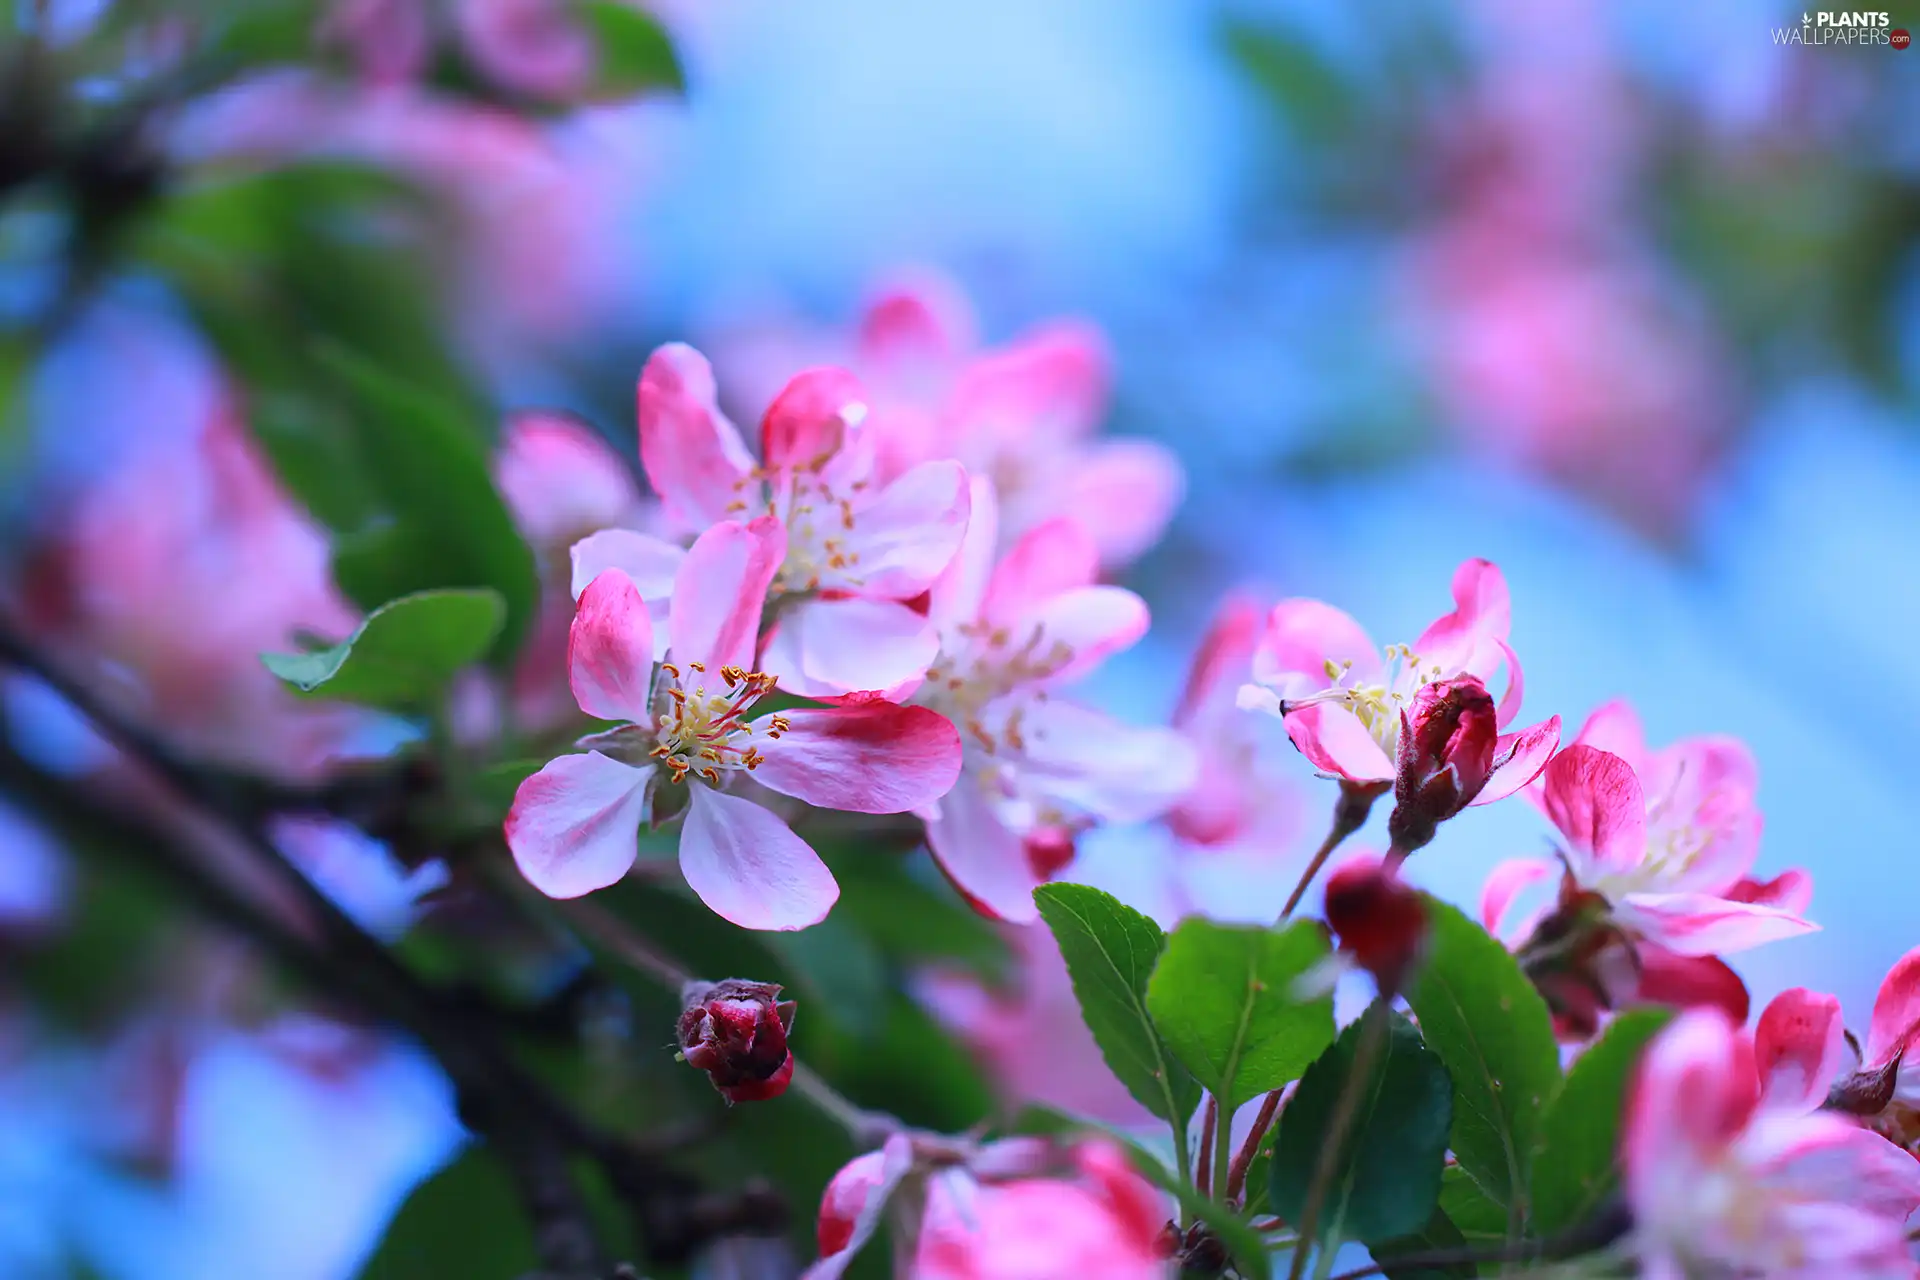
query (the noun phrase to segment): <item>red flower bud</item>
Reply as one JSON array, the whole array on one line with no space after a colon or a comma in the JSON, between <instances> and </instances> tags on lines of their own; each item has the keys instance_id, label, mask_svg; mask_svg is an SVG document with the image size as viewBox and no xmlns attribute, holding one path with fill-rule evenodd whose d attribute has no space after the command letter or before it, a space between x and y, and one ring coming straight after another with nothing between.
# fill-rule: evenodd
<instances>
[{"instance_id":1,"label":"red flower bud","mask_svg":"<svg viewBox=\"0 0 1920 1280\"><path fill-rule=\"evenodd\" d=\"M1348 861L1329 876L1325 892L1325 918L1337 937L1341 951L1352 956L1357 964L1374 975L1383 992L1395 992L1422 948L1427 932L1428 916L1422 897L1376 858L1365 856Z\"/></svg>"},{"instance_id":2,"label":"red flower bud","mask_svg":"<svg viewBox=\"0 0 1920 1280\"><path fill-rule=\"evenodd\" d=\"M797 1005L779 1001L780 985L729 979L716 983L689 982L682 990L684 1009L677 1026L682 1060L708 1073L715 1087L731 1103L772 1099L785 1092L795 1067L787 1040Z\"/></svg>"},{"instance_id":3,"label":"red flower bud","mask_svg":"<svg viewBox=\"0 0 1920 1280\"><path fill-rule=\"evenodd\" d=\"M1032 873L1040 882L1050 881L1071 863L1077 854L1074 833L1066 828L1049 826L1035 829L1023 838L1023 847Z\"/></svg>"},{"instance_id":4,"label":"red flower bud","mask_svg":"<svg viewBox=\"0 0 1920 1280\"><path fill-rule=\"evenodd\" d=\"M1388 822L1393 848L1404 855L1431 841L1439 823L1459 813L1485 789L1494 767L1499 734L1495 701L1480 680L1469 675L1421 686L1408 709L1402 709L1394 788L1396 804Z\"/></svg>"}]
</instances>

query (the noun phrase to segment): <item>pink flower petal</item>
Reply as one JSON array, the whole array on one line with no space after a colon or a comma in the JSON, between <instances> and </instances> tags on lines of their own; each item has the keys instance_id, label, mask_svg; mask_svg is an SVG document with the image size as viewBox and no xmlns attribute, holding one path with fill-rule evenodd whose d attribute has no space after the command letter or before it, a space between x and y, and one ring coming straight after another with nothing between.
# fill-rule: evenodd
<instances>
[{"instance_id":1,"label":"pink flower petal","mask_svg":"<svg viewBox=\"0 0 1920 1280\"><path fill-rule=\"evenodd\" d=\"M786 553L785 529L773 517L760 517L748 524L721 522L698 537L676 575L669 617L670 651L676 663L701 662L714 672L729 664L749 669L754 661L764 600Z\"/></svg>"},{"instance_id":2,"label":"pink flower petal","mask_svg":"<svg viewBox=\"0 0 1920 1280\"><path fill-rule=\"evenodd\" d=\"M1350 662L1355 676L1370 679L1381 668L1381 654L1362 627L1345 612L1318 600L1295 598L1279 601L1269 614L1265 633L1254 658L1254 680L1279 687L1285 697L1298 697L1330 685L1326 664L1342 665ZM1283 678L1291 675L1303 678L1289 681Z\"/></svg>"},{"instance_id":3,"label":"pink flower petal","mask_svg":"<svg viewBox=\"0 0 1920 1280\"><path fill-rule=\"evenodd\" d=\"M959 732L947 718L927 708L873 702L824 710L800 710L784 713L790 725L779 737L757 742L764 760L752 776L764 786L821 808L876 814L900 813L928 807L947 794L959 777L963 753Z\"/></svg>"},{"instance_id":4,"label":"pink flower petal","mask_svg":"<svg viewBox=\"0 0 1920 1280\"><path fill-rule=\"evenodd\" d=\"M857 1157L835 1175L824 1192L817 1229L821 1258L804 1272L801 1280L837 1280L881 1227L890 1198L912 1169L914 1161L911 1139L903 1133L890 1136L881 1150Z\"/></svg>"},{"instance_id":5,"label":"pink flower petal","mask_svg":"<svg viewBox=\"0 0 1920 1280\"><path fill-rule=\"evenodd\" d=\"M1365 783L1389 780L1395 776L1395 765L1357 717L1345 708L1329 704L1312 704L1286 714L1285 723L1291 740L1317 769L1349 781Z\"/></svg>"},{"instance_id":6,"label":"pink flower petal","mask_svg":"<svg viewBox=\"0 0 1920 1280\"><path fill-rule=\"evenodd\" d=\"M1726 896L1736 901L1754 903L1804 915L1810 905L1813 892L1813 879L1804 869L1790 868L1772 879L1764 882L1746 878L1736 883Z\"/></svg>"},{"instance_id":7,"label":"pink flower petal","mask_svg":"<svg viewBox=\"0 0 1920 1280\"><path fill-rule=\"evenodd\" d=\"M1198 756L1185 737L1169 729L1129 726L1098 710L1057 696L1028 707L1021 719L1019 757L1023 771L1030 772L1054 803L1112 822L1140 822L1161 814L1191 789L1198 777Z\"/></svg>"},{"instance_id":8,"label":"pink flower petal","mask_svg":"<svg viewBox=\"0 0 1920 1280\"><path fill-rule=\"evenodd\" d=\"M535 888L553 898L574 898L618 882L631 867L637 855L637 830L647 808L646 787L653 770L625 765L598 752L560 756L520 784L504 826L505 840L520 871Z\"/></svg>"},{"instance_id":9,"label":"pink flower petal","mask_svg":"<svg viewBox=\"0 0 1920 1280\"><path fill-rule=\"evenodd\" d=\"M1557 715L1547 721L1518 732L1500 735L1496 743L1493 768L1486 785L1470 805L1484 805L1518 792L1541 773L1559 745L1560 721Z\"/></svg>"},{"instance_id":10,"label":"pink flower petal","mask_svg":"<svg viewBox=\"0 0 1920 1280\"><path fill-rule=\"evenodd\" d=\"M1864 1066L1875 1068L1885 1065L1897 1052L1910 1047L1920 1022L1920 946L1900 958L1889 971L1877 992L1864 1054Z\"/></svg>"},{"instance_id":11,"label":"pink flower petal","mask_svg":"<svg viewBox=\"0 0 1920 1280\"><path fill-rule=\"evenodd\" d=\"M991 481L982 475L970 477L969 517L959 552L929 590L929 618L938 628L945 629L978 619L995 567L998 531L998 504Z\"/></svg>"},{"instance_id":12,"label":"pink flower petal","mask_svg":"<svg viewBox=\"0 0 1920 1280\"><path fill-rule=\"evenodd\" d=\"M1097 548L1085 529L1071 519L1059 518L1041 523L1021 535L993 569L980 616L995 623L1010 624L1066 592L1095 584L1099 567Z\"/></svg>"},{"instance_id":13,"label":"pink flower petal","mask_svg":"<svg viewBox=\"0 0 1920 1280\"><path fill-rule=\"evenodd\" d=\"M1430 625L1411 646L1424 662L1439 664L1446 673L1464 670L1488 680L1493 673L1485 665L1497 666L1500 655L1498 642L1505 642L1510 632L1510 599L1504 577L1495 565L1483 559L1471 559L1458 566L1451 585L1456 608Z\"/></svg>"},{"instance_id":14,"label":"pink flower petal","mask_svg":"<svg viewBox=\"0 0 1920 1280\"><path fill-rule=\"evenodd\" d=\"M821 466L840 450L847 431L867 416L866 394L855 375L842 367L821 367L801 371L784 386L767 410L761 424L762 461L770 469L813 469Z\"/></svg>"},{"instance_id":15,"label":"pink flower petal","mask_svg":"<svg viewBox=\"0 0 1920 1280\"><path fill-rule=\"evenodd\" d=\"M1036 657L1048 663L1049 683L1064 684L1083 676L1110 655L1130 647L1146 632L1150 621L1146 604L1134 593L1121 587L1103 586L1082 587L1061 593L1025 613L1009 626L1011 645L1018 647L1037 635Z\"/></svg>"},{"instance_id":16,"label":"pink flower petal","mask_svg":"<svg viewBox=\"0 0 1920 1280\"><path fill-rule=\"evenodd\" d=\"M1519 713L1524 694L1524 676L1517 655L1505 640L1495 642L1507 669L1507 685L1499 699L1496 716L1496 725L1504 730Z\"/></svg>"},{"instance_id":17,"label":"pink flower petal","mask_svg":"<svg viewBox=\"0 0 1920 1280\"><path fill-rule=\"evenodd\" d=\"M1725 962L1713 956L1684 956L1642 939L1636 947L1639 958L1639 980L1634 995L1635 1002L1681 1007L1710 1006L1720 1010L1737 1025L1744 1025L1750 1010L1750 997L1743 981Z\"/></svg>"},{"instance_id":18,"label":"pink flower petal","mask_svg":"<svg viewBox=\"0 0 1920 1280\"><path fill-rule=\"evenodd\" d=\"M1094 326L1073 322L1057 322L1037 328L1006 347L977 359L964 371L952 394L951 418L1005 445L1073 439L1089 434L1105 414L1109 379L1109 361L1103 336Z\"/></svg>"},{"instance_id":19,"label":"pink flower petal","mask_svg":"<svg viewBox=\"0 0 1920 1280\"><path fill-rule=\"evenodd\" d=\"M632 581L617 569L598 575L581 595L569 635L569 681L577 703L587 715L604 720L652 724L649 701L654 658L654 639L646 605Z\"/></svg>"},{"instance_id":20,"label":"pink flower petal","mask_svg":"<svg viewBox=\"0 0 1920 1280\"><path fill-rule=\"evenodd\" d=\"M860 692L891 694L916 688L939 653L939 637L926 617L895 601L855 599L812 599L788 611L768 640L762 664L785 691L804 697L829 698Z\"/></svg>"},{"instance_id":21,"label":"pink flower petal","mask_svg":"<svg viewBox=\"0 0 1920 1280\"><path fill-rule=\"evenodd\" d=\"M838 897L837 883L813 850L776 816L752 801L697 784L690 786L690 802L681 837L679 855L681 869L692 891L715 913L744 928L763 930L798 930L825 919Z\"/></svg>"},{"instance_id":22,"label":"pink flower petal","mask_svg":"<svg viewBox=\"0 0 1920 1280\"><path fill-rule=\"evenodd\" d=\"M1754 1035L1755 1058L1766 1102L1798 1111L1810 1111L1822 1105L1848 1054L1840 1004L1838 998L1797 987L1782 992L1769 1003L1756 1024Z\"/></svg>"},{"instance_id":23,"label":"pink flower petal","mask_svg":"<svg viewBox=\"0 0 1920 1280\"><path fill-rule=\"evenodd\" d=\"M1185 477L1176 456L1162 445L1145 439L1103 440L1088 446L1057 493L1056 508L1081 525L1091 536L1103 565L1116 566L1130 563L1159 540L1184 495Z\"/></svg>"},{"instance_id":24,"label":"pink flower petal","mask_svg":"<svg viewBox=\"0 0 1920 1280\"><path fill-rule=\"evenodd\" d=\"M1758 1106L1759 1094L1751 1043L1718 1009L1700 1008L1684 1011L1648 1046L1631 1091L1623 1132L1623 1146L1630 1199L1637 1210L1658 1209L1669 1166L1688 1167L1696 1162L1700 1153L1716 1151L1742 1131Z\"/></svg>"},{"instance_id":25,"label":"pink flower petal","mask_svg":"<svg viewBox=\"0 0 1920 1280\"><path fill-rule=\"evenodd\" d=\"M513 415L504 430L494 465L495 480L520 529L529 542L542 547L560 545L586 531L613 526L631 517L642 498L628 466L596 432L576 419L557 413L529 412Z\"/></svg>"},{"instance_id":26,"label":"pink flower petal","mask_svg":"<svg viewBox=\"0 0 1920 1280\"><path fill-rule=\"evenodd\" d=\"M1549 762L1544 772L1543 807L1552 822L1567 839L1573 851L1588 860L1595 871L1624 870L1640 865L1647 851L1646 797L1633 770L1621 758L1588 746L1576 745L1565 748Z\"/></svg>"},{"instance_id":27,"label":"pink flower petal","mask_svg":"<svg viewBox=\"0 0 1920 1280\"><path fill-rule=\"evenodd\" d=\"M1648 756L1643 728L1636 712L1625 699L1617 699L1604 704L1589 715L1573 741L1611 753L1625 760L1637 773L1645 766Z\"/></svg>"},{"instance_id":28,"label":"pink flower petal","mask_svg":"<svg viewBox=\"0 0 1920 1280\"><path fill-rule=\"evenodd\" d=\"M965 537L970 507L970 488L967 474L956 461L932 461L913 468L887 486L871 504L859 510L849 544L860 560L847 574L859 594L890 599L907 599L925 592L953 562Z\"/></svg>"},{"instance_id":29,"label":"pink flower petal","mask_svg":"<svg viewBox=\"0 0 1920 1280\"><path fill-rule=\"evenodd\" d=\"M1501 938L1500 927L1514 899L1528 887L1552 876L1555 870L1554 864L1541 859L1524 858L1506 860L1496 866L1489 876L1483 889L1480 907L1480 918L1487 932Z\"/></svg>"},{"instance_id":30,"label":"pink flower petal","mask_svg":"<svg viewBox=\"0 0 1920 1280\"><path fill-rule=\"evenodd\" d=\"M1651 940L1683 955L1719 955L1819 930L1818 926L1791 913L1702 894L1682 893L1626 893L1614 901L1616 915Z\"/></svg>"},{"instance_id":31,"label":"pink flower petal","mask_svg":"<svg viewBox=\"0 0 1920 1280\"><path fill-rule=\"evenodd\" d=\"M917 272L914 279L903 281L872 299L861 321L857 340L862 365L878 365L891 378L945 365L971 348L976 341L971 306L964 292L949 278L934 272Z\"/></svg>"},{"instance_id":32,"label":"pink flower petal","mask_svg":"<svg viewBox=\"0 0 1920 1280\"><path fill-rule=\"evenodd\" d=\"M574 543L571 548L571 591L576 601L588 584L606 570L615 569L625 573L649 604L666 601L671 597L674 578L687 553L677 545L660 538L626 529L603 529Z\"/></svg>"},{"instance_id":33,"label":"pink flower petal","mask_svg":"<svg viewBox=\"0 0 1920 1280\"><path fill-rule=\"evenodd\" d=\"M1002 823L973 775L964 774L939 804L938 816L927 823L928 844L937 862L961 893L983 911L1013 923L1030 923L1039 917L1031 895L1039 881L1032 871L1022 839Z\"/></svg>"},{"instance_id":34,"label":"pink flower petal","mask_svg":"<svg viewBox=\"0 0 1920 1280\"><path fill-rule=\"evenodd\" d=\"M1215 702L1231 706L1240 685L1250 677L1252 658L1263 631L1263 611L1255 599L1235 593L1223 600L1196 649L1192 666L1172 720L1176 727L1186 727Z\"/></svg>"},{"instance_id":35,"label":"pink flower petal","mask_svg":"<svg viewBox=\"0 0 1920 1280\"><path fill-rule=\"evenodd\" d=\"M690 531L739 515L754 463L736 429L717 410L713 374L707 360L691 347L674 342L656 349L644 367L637 393L640 455L649 482L660 496L668 518Z\"/></svg>"}]
</instances>

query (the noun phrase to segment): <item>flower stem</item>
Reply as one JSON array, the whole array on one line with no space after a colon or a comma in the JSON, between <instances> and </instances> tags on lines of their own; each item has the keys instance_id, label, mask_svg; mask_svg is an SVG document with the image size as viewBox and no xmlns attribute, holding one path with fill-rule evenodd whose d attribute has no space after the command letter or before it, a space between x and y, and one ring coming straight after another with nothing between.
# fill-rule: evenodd
<instances>
[{"instance_id":1,"label":"flower stem","mask_svg":"<svg viewBox=\"0 0 1920 1280\"><path fill-rule=\"evenodd\" d=\"M1375 800L1391 786L1390 782L1356 783L1342 781L1331 827L1327 835L1307 866L1283 908L1280 919L1284 921L1290 917L1320 871L1340 844L1365 824Z\"/></svg>"},{"instance_id":2,"label":"flower stem","mask_svg":"<svg viewBox=\"0 0 1920 1280\"><path fill-rule=\"evenodd\" d=\"M1390 1004L1384 999L1376 999L1363 1014L1361 1031L1349 1069L1331 1114L1301 1215L1298 1235L1303 1244L1294 1250L1288 1280L1303 1280L1308 1255L1305 1242L1313 1242L1325 1201L1338 1170L1342 1150L1376 1061L1387 1040ZM1323 1255L1331 1254L1323 1244L1319 1247ZM1330 1272L1331 1258L1326 1258L1325 1269Z\"/></svg>"},{"instance_id":3,"label":"flower stem","mask_svg":"<svg viewBox=\"0 0 1920 1280\"><path fill-rule=\"evenodd\" d=\"M1214 1167L1211 1182L1214 1192L1223 1204L1231 1202L1231 1187L1230 1162L1232 1155L1231 1133L1234 1111L1233 1107L1222 1103L1217 1109L1215 1116L1216 1128L1213 1153Z\"/></svg>"},{"instance_id":4,"label":"flower stem","mask_svg":"<svg viewBox=\"0 0 1920 1280\"><path fill-rule=\"evenodd\" d=\"M1214 1095L1208 1094L1206 1104L1202 1114L1198 1152L1194 1176L1196 1189L1204 1196L1211 1197L1213 1188L1212 1173L1212 1155L1217 1121L1218 1101Z\"/></svg>"},{"instance_id":5,"label":"flower stem","mask_svg":"<svg viewBox=\"0 0 1920 1280\"><path fill-rule=\"evenodd\" d=\"M1264 1136L1272 1124L1280 1102L1282 1091L1277 1089L1268 1094L1231 1166L1227 1184L1226 1199L1229 1204L1242 1201L1249 1169Z\"/></svg>"}]
</instances>

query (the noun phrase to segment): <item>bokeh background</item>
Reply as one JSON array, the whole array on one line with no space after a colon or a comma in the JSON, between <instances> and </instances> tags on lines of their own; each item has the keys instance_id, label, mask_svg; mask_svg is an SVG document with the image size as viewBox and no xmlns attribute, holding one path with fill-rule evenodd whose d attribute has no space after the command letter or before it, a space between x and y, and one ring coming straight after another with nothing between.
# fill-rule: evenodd
<instances>
[{"instance_id":1,"label":"bokeh background","mask_svg":"<svg viewBox=\"0 0 1920 1280\"><path fill-rule=\"evenodd\" d=\"M687 92L583 111L543 130L537 150L475 142L452 123L396 114L351 144L458 185L485 225L463 274L462 338L502 407L561 406L630 443L632 378L654 342L686 338L743 367L773 344L848 327L874 289L907 268L937 267L964 284L992 341L1062 313L1090 317L1109 336L1116 375L1111 431L1163 441L1185 465L1187 494L1168 536L1126 575L1154 608L1153 632L1099 675L1096 693L1130 720L1164 719L1216 600L1234 587L1333 600L1384 640L1409 637L1444 608L1451 567L1478 554L1507 572L1530 712L1578 721L1608 697L1631 698L1656 742L1705 731L1739 734L1759 755L1767 831L1760 871L1811 868L1821 932L1740 959L1757 1001L1790 984L1837 991L1858 1026L1889 963L1916 943L1912 745L1920 688L1920 141L1920 51L1778 44L1800 12L1758 0L1484 0L1306 4L704 0L661 8L686 66ZM15 994L0 1017L0 1276L354 1276L407 1192L461 1144L446 1084L417 1052L387 1040L345 1046L322 1019L237 1030L217 1015L218 955L173 993L191 1034L128 1017L105 1039L52 1034ZM134 275L96 292L18 386L32 429L5 456L8 554L26 555L48 511L117 482L122 505L165 501L141 463L200 432L220 395L219 357L163 283ZM48 945L78 874L56 834L0 803L0 967L48 975L80 952ZM1415 879L1469 905L1495 861L1544 849L1543 824L1515 802L1470 813L1415 860ZM1114 831L1084 845L1079 873L1150 907L1165 887L1150 837ZM136 1124L158 1060L166 1083L167 1177L104 1156L103 1114ZM46 758L83 761L88 739L58 705L21 686L7 701L10 734ZM47 297L45 227L6 219L0 307L22 315ZM1309 848L1331 797L1296 760ZM270 123L257 107L201 122L210 137ZM207 579L241 599L265 589L231 564ZM1245 908L1273 888L1229 884L1218 897Z\"/></svg>"}]
</instances>

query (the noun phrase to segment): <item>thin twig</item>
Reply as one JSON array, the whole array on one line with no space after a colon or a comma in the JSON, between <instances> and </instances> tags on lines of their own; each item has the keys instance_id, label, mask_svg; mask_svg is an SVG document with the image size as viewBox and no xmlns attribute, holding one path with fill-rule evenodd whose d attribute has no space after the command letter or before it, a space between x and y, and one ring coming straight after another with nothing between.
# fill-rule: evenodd
<instances>
[{"instance_id":1,"label":"thin twig","mask_svg":"<svg viewBox=\"0 0 1920 1280\"><path fill-rule=\"evenodd\" d=\"M1209 1092L1202 1117L1200 1137L1195 1169L1196 1189L1204 1196L1212 1196L1212 1154L1217 1124L1218 1099Z\"/></svg>"},{"instance_id":2,"label":"thin twig","mask_svg":"<svg viewBox=\"0 0 1920 1280\"><path fill-rule=\"evenodd\" d=\"M1276 1088L1267 1095L1249 1131L1233 1161L1229 1174L1226 1197L1228 1203L1237 1203L1243 1195L1248 1173L1263 1138L1273 1122L1283 1091Z\"/></svg>"},{"instance_id":3,"label":"thin twig","mask_svg":"<svg viewBox=\"0 0 1920 1280\"><path fill-rule=\"evenodd\" d=\"M1286 902L1280 916L1283 921L1289 918L1302 900L1311 884L1339 845L1364 825L1375 801L1392 784L1384 782L1360 784L1341 781L1332 823L1328 833L1308 864Z\"/></svg>"}]
</instances>

